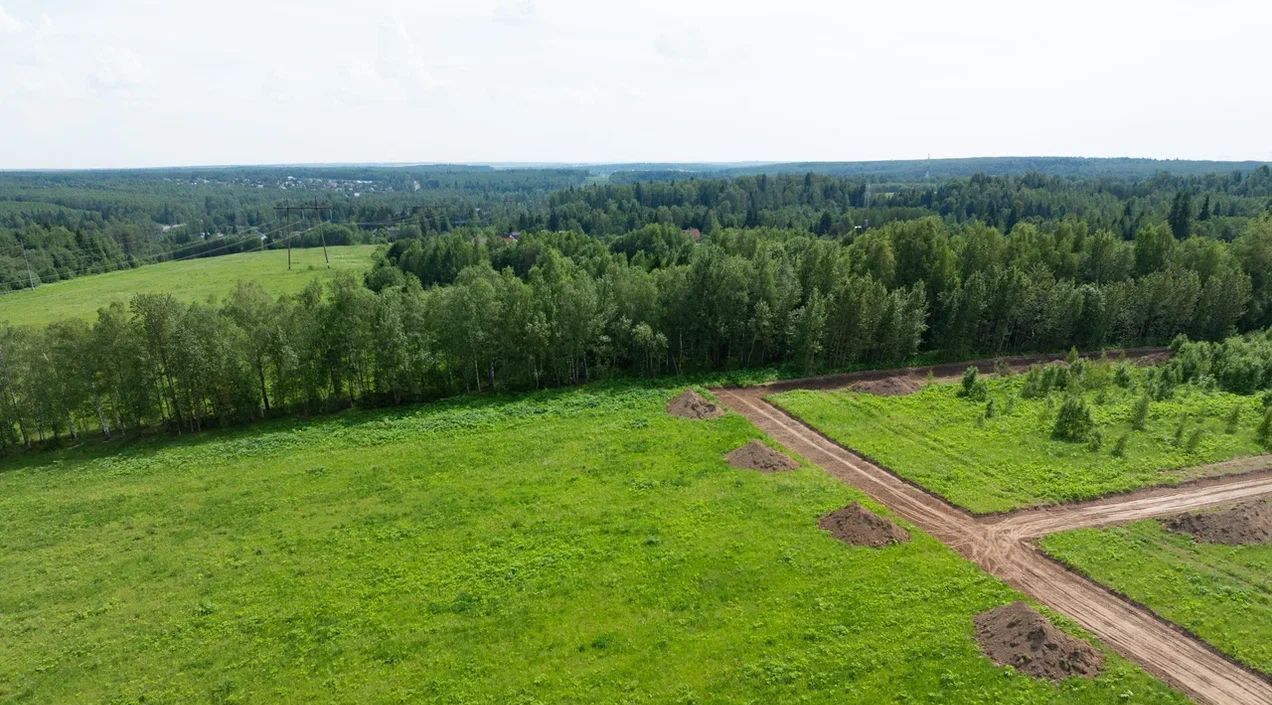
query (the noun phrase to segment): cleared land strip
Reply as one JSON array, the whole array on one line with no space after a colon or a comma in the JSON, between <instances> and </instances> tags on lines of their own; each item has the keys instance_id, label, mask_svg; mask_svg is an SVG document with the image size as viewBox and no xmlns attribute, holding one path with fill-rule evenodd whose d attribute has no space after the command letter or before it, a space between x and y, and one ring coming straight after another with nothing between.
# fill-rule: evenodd
<instances>
[{"instance_id":1,"label":"cleared land strip","mask_svg":"<svg viewBox=\"0 0 1272 705\"><path fill-rule=\"evenodd\" d=\"M1201 702L1217 705L1272 705L1272 683L1232 662L1204 644L1184 634L1170 624L1040 555L1029 543L1000 528L1004 520L983 522L854 454L762 400L770 388L714 390L720 400L776 440L851 485L1017 589L1074 620L1124 656Z\"/></svg>"},{"instance_id":2,"label":"cleared land strip","mask_svg":"<svg viewBox=\"0 0 1272 705\"><path fill-rule=\"evenodd\" d=\"M981 520L987 527L1012 539L1021 541L1035 539L1057 532L1127 522L1200 509L1272 495L1272 455L1242 460L1252 465L1250 473L1209 478L1173 487L1154 488L1087 502L1020 511Z\"/></svg>"}]
</instances>

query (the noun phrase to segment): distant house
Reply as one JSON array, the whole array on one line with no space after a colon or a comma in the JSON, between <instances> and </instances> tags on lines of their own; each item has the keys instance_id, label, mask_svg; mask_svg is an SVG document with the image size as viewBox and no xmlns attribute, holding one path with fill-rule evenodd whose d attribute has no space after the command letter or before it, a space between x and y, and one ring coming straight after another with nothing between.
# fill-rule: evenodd
<instances>
[{"instance_id":1,"label":"distant house","mask_svg":"<svg viewBox=\"0 0 1272 705\"><path fill-rule=\"evenodd\" d=\"M691 227L683 230L682 233L692 238L696 242L700 242L702 235L700 229Z\"/></svg>"},{"instance_id":2,"label":"distant house","mask_svg":"<svg viewBox=\"0 0 1272 705\"><path fill-rule=\"evenodd\" d=\"M511 231L504 234L503 239L507 242L514 243L518 241L522 234L520 231Z\"/></svg>"}]
</instances>

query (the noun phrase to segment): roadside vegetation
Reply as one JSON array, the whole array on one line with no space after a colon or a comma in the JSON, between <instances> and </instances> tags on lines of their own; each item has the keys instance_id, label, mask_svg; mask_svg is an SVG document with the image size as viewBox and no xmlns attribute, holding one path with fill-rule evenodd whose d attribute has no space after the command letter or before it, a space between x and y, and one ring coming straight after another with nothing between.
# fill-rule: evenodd
<instances>
[{"instance_id":1,"label":"roadside vegetation","mask_svg":"<svg viewBox=\"0 0 1272 705\"><path fill-rule=\"evenodd\" d=\"M123 448L99 445L9 458L0 467L0 702L402 702L878 702L1109 703L1180 703L1187 701L1114 654L1100 677L1054 683L1008 672L981 655L973 638L972 616L1020 597L929 537L913 530L910 542L879 549L848 547L817 528L818 517L863 496L812 467L772 475L729 468L722 456L760 434L739 416L699 422L669 417L663 405L678 390L635 385L445 403L426 408L350 413L309 422L283 422L186 438L157 437Z\"/></svg>"},{"instance_id":2,"label":"roadside vegetation","mask_svg":"<svg viewBox=\"0 0 1272 705\"><path fill-rule=\"evenodd\" d=\"M930 384L912 395L884 397L850 391L793 391L773 396L772 401L843 444L959 505L979 514L1084 499L1145 486L1175 483L1209 471L1197 466L1268 452L1272 445L1268 430L1269 400L1261 391L1272 384L1272 343L1266 333L1219 344L1176 342L1174 358L1166 364L1143 369L1124 362L1079 360L1034 367L1026 373L984 377L970 370L959 384ZM1246 468L1237 463L1214 471L1235 472Z\"/></svg>"},{"instance_id":3,"label":"roadside vegetation","mask_svg":"<svg viewBox=\"0 0 1272 705\"><path fill-rule=\"evenodd\" d=\"M375 245L328 246L330 269L320 248L296 248L291 252L292 270L287 269L287 251L269 250L153 264L137 268L86 276L0 295L0 324L41 327L51 323L70 319L95 320L99 309L116 302L126 305L138 294L170 294L183 304L225 299L238 281L253 281L271 296L299 293L309 281L330 279L337 272L347 272L359 276L370 267Z\"/></svg>"},{"instance_id":4,"label":"roadside vegetation","mask_svg":"<svg viewBox=\"0 0 1272 705\"><path fill-rule=\"evenodd\" d=\"M1201 637L1222 652L1272 677L1272 546L1262 544L1232 546L1199 542L1190 536L1166 530L1160 521L1152 520L1103 529L1085 529L1051 535L1040 542L1047 553Z\"/></svg>"}]
</instances>

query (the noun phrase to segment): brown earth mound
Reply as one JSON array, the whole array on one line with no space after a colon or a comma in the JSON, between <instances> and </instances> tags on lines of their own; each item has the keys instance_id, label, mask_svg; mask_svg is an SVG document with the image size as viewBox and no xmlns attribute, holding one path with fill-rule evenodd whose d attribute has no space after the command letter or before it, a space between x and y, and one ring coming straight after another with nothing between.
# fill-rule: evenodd
<instances>
[{"instance_id":1,"label":"brown earth mound","mask_svg":"<svg viewBox=\"0 0 1272 705\"><path fill-rule=\"evenodd\" d=\"M1169 531L1190 534L1200 542L1232 545L1272 543L1272 505L1265 499L1238 504L1221 510L1184 514L1164 520L1164 524Z\"/></svg>"},{"instance_id":2,"label":"brown earth mound","mask_svg":"<svg viewBox=\"0 0 1272 705\"><path fill-rule=\"evenodd\" d=\"M774 472L795 469L799 464L787 456L758 441L753 440L745 445L734 450L727 454L725 458L732 467L740 469L750 469L765 472Z\"/></svg>"},{"instance_id":3,"label":"brown earth mound","mask_svg":"<svg viewBox=\"0 0 1272 705\"><path fill-rule=\"evenodd\" d=\"M922 385L910 378L903 376L896 376L875 380L867 380L854 383L848 386L852 391L882 396L899 396L911 394L920 390Z\"/></svg>"},{"instance_id":4,"label":"brown earth mound","mask_svg":"<svg viewBox=\"0 0 1272 705\"><path fill-rule=\"evenodd\" d=\"M1021 601L978 614L973 618L977 641L983 653L999 665L1010 666L1026 674L1058 681L1071 676L1095 676L1103 670L1104 655L1087 642L1062 632L1043 616Z\"/></svg>"},{"instance_id":5,"label":"brown earth mound","mask_svg":"<svg viewBox=\"0 0 1272 705\"><path fill-rule=\"evenodd\" d=\"M909 533L889 519L871 511L854 502L821 518L818 525L837 539L853 545L873 547L880 547L909 541L910 537Z\"/></svg>"},{"instance_id":6,"label":"brown earth mound","mask_svg":"<svg viewBox=\"0 0 1272 705\"><path fill-rule=\"evenodd\" d=\"M686 391L669 401L666 408L668 413L674 416L700 420L719 417L723 415L724 411L692 390Z\"/></svg>"}]
</instances>

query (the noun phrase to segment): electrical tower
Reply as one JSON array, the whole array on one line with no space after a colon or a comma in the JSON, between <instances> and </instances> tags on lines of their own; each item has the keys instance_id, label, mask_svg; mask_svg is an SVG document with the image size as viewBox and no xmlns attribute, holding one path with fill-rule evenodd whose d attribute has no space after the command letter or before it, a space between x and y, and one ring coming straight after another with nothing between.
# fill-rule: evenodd
<instances>
[{"instance_id":1,"label":"electrical tower","mask_svg":"<svg viewBox=\"0 0 1272 705\"><path fill-rule=\"evenodd\" d=\"M283 232L288 244L288 270L291 271L291 248L290 217L292 213L297 213L303 216L306 213L314 213L320 225L324 212L329 216L332 209L330 205L315 204L306 206L279 206L274 209L283 221ZM327 267L330 268L330 262L323 232L319 229L324 257Z\"/></svg>"}]
</instances>

